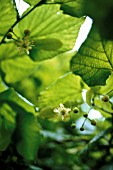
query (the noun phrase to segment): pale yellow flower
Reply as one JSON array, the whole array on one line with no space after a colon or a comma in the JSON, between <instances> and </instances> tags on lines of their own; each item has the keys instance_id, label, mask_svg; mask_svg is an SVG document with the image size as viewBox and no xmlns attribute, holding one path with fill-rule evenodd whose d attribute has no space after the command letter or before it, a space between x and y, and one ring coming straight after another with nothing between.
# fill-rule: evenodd
<instances>
[{"instance_id":1,"label":"pale yellow flower","mask_svg":"<svg viewBox=\"0 0 113 170\"><path fill-rule=\"evenodd\" d=\"M53 109L54 113L57 113L59 118L61 118L61 120L63 120L68 117L70 117L70 113L71 109L69 108L64 107L64 106L61 102L59 106L59 107L54 109L54 111Z\"/></svg>"}]
</instances>

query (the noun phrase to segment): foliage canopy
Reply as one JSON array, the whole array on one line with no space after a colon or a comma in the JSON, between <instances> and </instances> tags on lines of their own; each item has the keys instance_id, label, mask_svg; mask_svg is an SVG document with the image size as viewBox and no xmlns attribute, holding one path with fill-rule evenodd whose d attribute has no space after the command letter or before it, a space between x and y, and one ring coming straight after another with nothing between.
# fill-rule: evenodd
<instances>
[{"instance_id":1,"label":"foliage canopy","mask_svg":"<svg viewBox=\"0 0 113 170\"><path fill-rule=\"evenodd\" d=\"M113 102L113 72L112 74L113 66L113 13L113 1L111 0L50 0L23 0L29 4L29 8L20 16L15 0L1 0L0 11L0 165L4 170L17 169L44 170L42 169L63 170L88 170L92 169L107 170L113 167ZM86 17L90 17L93 21L91 29L86 39L82 44L78 51L73 51L81 26L85 21ZM96 116L97 112L100 116L98 119Z\"/></svg>"}]
</instances>

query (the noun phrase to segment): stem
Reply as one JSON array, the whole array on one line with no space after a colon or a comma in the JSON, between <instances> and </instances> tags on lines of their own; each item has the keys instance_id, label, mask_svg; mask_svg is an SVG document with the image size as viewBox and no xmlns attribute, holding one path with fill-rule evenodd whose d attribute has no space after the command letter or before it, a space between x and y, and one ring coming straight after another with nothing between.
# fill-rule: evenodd
<instances>
[{"instance_id":1,"label":"stem","mask_svg":"<svg viewBox=\"0 0 113 170\"><path fill-rule=\"evenodd\" d=\"M83 128L85 123L87 119L88 118L85 118L84 122L83 122L82 126Z\"/></svg>"},{"instance_id":2,"label":"stem","mask_svg":"<svg viewBox=\"0 0 113 170\"><path fill-rule=\"evenodd\" d=\"M19 38L13 31L12 33L19 39Z\"/></svg>"},{"instance_id":3,"label":"stem","mask_svg":"<svg viewBox=\"0 0 113 170\"><path fill-rule=\"evenodd\" d=\"M96 105L94 105L95 110L96 108L101 110L102 111L103 111L111 115L113 115L113 112L111 112L99 107Z\"/></svg>"}]
</instances>

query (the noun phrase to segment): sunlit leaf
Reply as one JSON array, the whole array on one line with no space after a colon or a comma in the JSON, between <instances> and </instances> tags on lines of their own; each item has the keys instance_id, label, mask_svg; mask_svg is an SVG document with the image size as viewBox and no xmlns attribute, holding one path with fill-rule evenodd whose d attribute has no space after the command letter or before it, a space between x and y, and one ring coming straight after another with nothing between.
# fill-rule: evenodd
<instances>
[{"instance_id":1,"label":"sunlit leaf","mask_svg":"<svg viewBox=\"0 0 113 170\"><path fill-rule=\"evenodd\" d=\"M80 77L76 76L75 76L72 74L67 74L66 76L62 77L51 86L45 91L41 92L39 97L38 100L38 106L41 108L47 107L47 106L51 107L52 105L52 107L59 106L60 103L73 102L78 102L78 103L82 101L81 86L81 81Z\"/></svg>"},{"instance_id":2,"label":"sunlit leaf","mask_svg":"<svg viewBox=\"0 0 113 170\"><path fill-rule=\"evenodd\" d=\"M63 44L62 43L60 40L53 38L47 38L45 39L41 39L37 40L36 44L35 42L35 48L34 46L33 50L34 48L33 52L36 52L34 50L36 50L37 52L37 49L41 50L40 49L47 51L54 51L62 47ZM31 53L32 54L32 50Z\"/></svg>"},{"instance_id":3,"label":"sunlit leaf","mask_svg":"<svg viewBox=\"0 0 113 170\"><path fill-rule=\"evenodd\" d=\"M21 52L19 52L19 51L15 43L16 42L10 42L12 43L7 42L6 44L2 44L0 47L0 60L1 64L0 68L3 73L3 77L5 77L5 81L8 83L16 82L22 80L24 78L29 76L30 75L36 70L38 63L34 62L25 54Z\"/></svg>"},{"instance_id":4,"label":"sunlit leaf","mask_svg":"<svg viewBox=\"0 0 113 170\"><path fill-rule=\"evenodd\" d=\"M34 1L30 0L23 0L26 2L31 5L35 5L39 3L41 0L32 0Z\"/></svg>"},{"instance_id":5,"label":"sunlit leaf","mask_svg":"<svg viewBox=\"0 0 113 170\"><path fill-rule=\"evenodd\" d=\"M34 45L30 51L30 57L34 60L42 60L51 58L56 56L60 54L70 50L74 47L76 39L78 35L79 29L85 18L75 18L68 15L64 15L60 9L60 5L54 5L50 4L52 5L43 5L39 7L38 7L34 10L26 17L19 23L20 32L22 37L24 35L24 31L25 29L29 29L31 32L30 36L33 41L34 39ZM44 50L45 43L46 45L48 40L49 41L48 48L48 52L47 49L47 45L46 47L46 51ZM51 47L50 49L50 47L53 41L53 48ZM40 44L41 41L43 41L44 45ZM40 41L38 47L38 42L37 44L38 39ZM51 43L50 41L51 38ZM46 16L45 14L46 12ZM36 41L36 45L35 43ZM50 50L51 48L51 52ZM54 48L54 52L53 50Z\"/></svg>"},{"instance_id":6,"label":"sunlit leaf","mask_svg":"<svg viewBox=\"0 0 113 170\"><path fill-rule=\"evenodd\" d=\"M71 63L71 70L76 74L81 76L86 83L90 86L101 85L105 85L106 83L106 79L108 78L111 73L113 67L112 52L112 46L113 42L111 41L103 41L99 35L99 34L96 28L95 29L94 25L88 37L81 47L76 55L72 58Z\"/></svg>"},{"instance_id":7,"label":"sunlit leaf","mask_svg":"<svg viewBox=\"0 0 113 170\"><path fill-rule=\"evenodd\" d=\"M4 35L13 24L16 20L16 12L11 1L9 0L4 0L6 1L2 0L0 2L0 40L2 39L2 35L3 37Z\"/></svg>"},{"instance_id":8,"label":"sunlit leaf","mask_svg":"<svg viewBox=\"0 0 113 170\"><path fill-rule=\"evenodd\" d=\"M1 45L0 46L0 62L1 62L10 58L11 59L17 58L17 57L21 56L22 57L19 53L18 49L17 51L17 46L13 43L6 43Z\"/></svg>"},{"instance_id":9,"label":"sunlit leaf","mask_svg":"<svg viewBox=\"0 0 113 170\"><path fill-rule=\"evenodd\" d=\"M21 80L27 77L32 74L33 74L34 70L35 72L38 64L33 62L28 56L22 56L20 57L19 57L12 59L2 61L1 65L1 69L5 76L5 81L8 83L13 83Z\"/></svg>"},{"instance_id":10,"label":"sunlit leaf","mask_svg":"<svg viewBox=\"0 0 113 170\"><path fill-rule=\"evenodd\" d=\"M37 67L37 69L33 74L28 77L25 78L18 82L12 84L12 85L16 90L30 101L33 103L37 104L37 98L40 92L44 90L45 90L45 88L49 86L54 82L61 76L68 72L69 72L70 68L69 67L71 57L76 53L73 52L71 53L63 54L63 55L56 57L50 60L45 60L44 62L40 62ZM54 77L53 75L54 72ZM65 59L65 63L64 61ZM35 91L35 95L34 93Z\"/></svg>"}]
</instances>

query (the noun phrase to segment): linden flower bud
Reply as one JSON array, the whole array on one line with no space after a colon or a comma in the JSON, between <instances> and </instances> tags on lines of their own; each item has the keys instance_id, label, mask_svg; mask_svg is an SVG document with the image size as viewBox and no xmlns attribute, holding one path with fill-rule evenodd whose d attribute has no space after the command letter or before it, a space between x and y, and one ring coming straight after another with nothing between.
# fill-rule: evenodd
<instances>
[{"instance_id":1,"label":"linden flower bud","mask_svg":"<svg viewBox=\"0 0 113 170\"><path fill-rule=\"evenodd\" d=\"M109 96L106 95L102 97L102 101L107 102L109 101Z\"/></svg>"},{"instance_id":2,"label":"linden flower bud","mask_svg":"<svg viewBox=\"0 0 113 170\"><path fill-rule=\"evenodd\" d=\"M84 131L84 128L82 127L81 126L80 131Z\"/></svg>"},{"instance_id":3,"label":"linden flower bud","mask_svg":"<svg viewBox=\"0 0 113 170\"><path fill-rule=\"evenodd\" d=\"M12 39L12 34L10 33L8 33L6 37L8 38L6 39Z\"/></svg>"},{"instance_id":4,"label":"linden flower bud","mask_svg":"<svg viewBox=\"0 0 113 170\"><path fill-rule=\"evenodd\" d=\"M30 30L26 29L25 31L24 29L24 34L26 35L30 35Z\"/></svg>"},{"instance_id":5,"label":"linden flower bud","mask_svg":"<svg viewBox=\"0 0 113 170\"><path fill-rule=\"evenodd\" d=\"M91 124L94 126L96 126L96 122L93 118L93 120L91 120Z\"/></svg>"},{"instance_id":6,"label":"linden flower bud","mask_svg":"<svg viewBox=\"0 0 113 170\"><path fill-rule=\"evenodd\" d=\"M71 126L73 129L77 126L76 125L75 123L72 123Z\"/></svg>"},{"instance_id":7,"label":"linden flower bud","mask_svg":"<svg viewBox=\"0 0 113 170\"><path fill-rule=\"evenodd\" d=\"M86 119L88 116L88 114L86 113L83 115Z\"/></svg>"},{"instance_id":8,"label":"linden flower bud","mask_svg":"<svg viewBox=\"0 0 113 170\"><path fill-rule=\"evenodd\" d=\"M79 110L76 106L73 110L74 113L78 113L79 111Z\"/></svg>"},{"instance_id":9,"label":"linden flower bud","mask_svg":"<svg viewBox=\"0 0 113 170\"><path fill-rule=\"evenodd\" d=\"M10 27L9 32L13 32L13 28L11 28Z\"/></svg>"}]
</instances>

